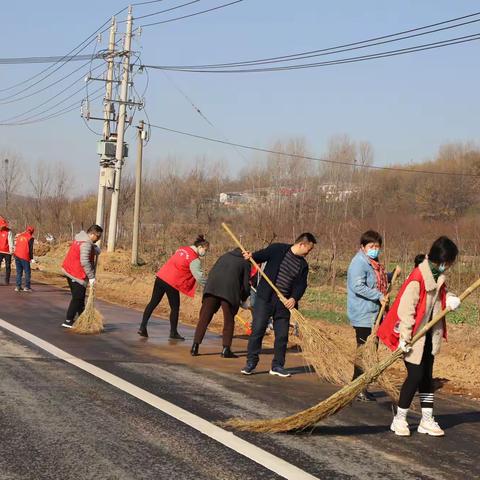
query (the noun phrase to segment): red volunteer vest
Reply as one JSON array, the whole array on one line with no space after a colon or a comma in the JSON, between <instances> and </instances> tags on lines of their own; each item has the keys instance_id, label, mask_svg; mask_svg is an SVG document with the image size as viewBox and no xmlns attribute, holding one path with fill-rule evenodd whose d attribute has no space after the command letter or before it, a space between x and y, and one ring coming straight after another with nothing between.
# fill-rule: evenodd
<instances>
[{"instance_id":1,"label":"red volunteer vest","mask_svg":"<svg viewBox=\"0 0 480 480\"><path fill-rule=\"evenodd\" d=\"M0 253L5 253L9 254L10 250L8 241L8 237L10 230L0 230Z\"/></svg>"},{"instance_id":2,"label":"red volunteer vest","mask_svg":"<svg viewBox=\"0 0 480 480\"><path fill-rule=\"evenodd\" d=\"M156 275L156 276L184 294L193 298L195 293L196 281L190 270L190 263L199 257L197 253L190 247L180 247L159 270Z\"/></svg>"},{"instance_id":3,"label":"red volunteer vest","mask_svg":"<svg viewBox=\"0 0 480 480\"><path fill-rule=\"evenodd\" d=\"M30 256L30 252L29 243L30 239L33 238L31 234L27 232L23 232L16 237L15 244L14 256L18 258L24 260L29 261L31 260Z\"/></svg>"},{"instance_id":4,"label":"red volunteer vest","mask_svg":"<svg viewBox=\"0 0 480 480\"><path fill-rule=\"evenodd\" d=\"M80 262L80 247L85 242L75 240L72 244L63 262L62 267L68 274L77 279L86 280L87 276ZM90 261L93 265L94 261L95 253L92 247L90 254Z\"/></svg>"},{"instance_id":5,"label":"red volunteer vest","mask_svg":"<svg viewBox=\"0 0 480 480\"><path fill-rule=\"evenodd\" d=\"M402 286L393 305L381 324L378 330L377 335L384 344L392 350L398 349L400 335L399 330L400 319L398 317L398 309L400 301L405 290L410 283L414 281L418 282L420 286L420 290L419 301L416 307L415 314L415 324L413 328L412 335L416 333L426 313L427 295L424 280L419 268L417 267L412 272ZM446 287L444 283L441 288L439 294L443 310L446 305ZM447 337L446 322L443 318L443 335L446 340Z\"/></svg>"}]
</instances>

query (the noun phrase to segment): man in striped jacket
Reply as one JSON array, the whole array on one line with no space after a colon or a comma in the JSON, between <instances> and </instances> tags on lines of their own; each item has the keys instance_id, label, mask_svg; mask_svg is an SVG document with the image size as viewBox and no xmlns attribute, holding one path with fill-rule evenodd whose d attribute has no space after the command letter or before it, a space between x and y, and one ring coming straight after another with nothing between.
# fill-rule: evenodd
<instances>
[{"instance_id":1,"label":"man in striped jacket","mask_svg":"<svg viewBox=\"0 0 480 480\"><path fill-rule=\"evenodd\" d=\"M314 247L317 239L310 233L302 233L296 240L294 244L275 243L264 249L251 254L247 251L244 255L245 259L252 258L259 264L266 262L264 272L277 287L287 300L283 304L268 283L262 278L258 284L253 314L252 333L249 338L248 346L247 363L241 373L248 375L253 373L259 360L263 340L270 316L272 317L275 336L274 353L270 374L289 378L290 374L284 367L289 331L290 310L297 306L307 287L308 264L305 258Z\"/></svg>"}]
</instances>

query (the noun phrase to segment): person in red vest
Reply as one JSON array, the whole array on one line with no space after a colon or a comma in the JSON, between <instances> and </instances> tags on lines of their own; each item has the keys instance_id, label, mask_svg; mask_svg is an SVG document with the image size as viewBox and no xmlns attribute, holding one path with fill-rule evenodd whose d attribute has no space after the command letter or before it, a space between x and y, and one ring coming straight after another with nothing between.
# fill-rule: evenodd
<instances>
[{"instance_id":1,"label":"person in red vest","mask_svg":"<svg viewBox=\"0 0 480 480\"><path fill-rule=\"evenodd\" d=\"M62 270L67 279L72 297L66 315L66 319L62 325L64 328L70 328L74 325L75 316L81 314L85 307L86 288L88 284L95 285L96 264L96 260L101 250L95 245L101 238L104 229L98 225L92 225L86 232L82 231L75 236L75 239L69 249L62 265Z\"/></svg>"},{"instance_id":2,"label":"person in red vest","mask_svg":"<svg viewBox=\"0 0 480 480\"><path fill-rule=\"evenodd\" d=\"M209 248L209 242L205 239L204 235L199 235L193 245L179 248L157 272L154 285L151 299L145 309L140 327L137 334L148 339L147 324L153 312L160 302L166 293L170 308L170 339L185 340L177 331L180 306L180 292L190 297L194 297L197 281L203 288L206 283L206 277L202 270L200 259L205 256Z\"/></svg>"},{"instance_id":3,"label":"person in red vest","mask_svg":"<svg viewBox=\"0 0 480 480\"><path fill-rule=\"evenodd\" d=\"M422 416L418 429L419 433L435 436L443 436L444 432L433 417L434 392L433 373L434 358L440 349L442 338L446 338L446 321L439 322L413 345L409 345L414 334L443 309L455 310L460 304L460 299L451 293L447 293L444 272L452 266L458 256L458 249L455 243L444 235L434 242L428 255L417 256L416 260L418 264L403 284L393 305L378 330L378 336L383 343L392 350L399 348L405 353L404 358L407 373L407 377L401 388L397 411L390 428L398 436L410 436L410 430L407 421L407 413L416 392L418 389L421 404Z\"/></svg>"},{"instance_id":4,"label":"person in red vest","mask_svg":"<svg viewBox=\"0 0 480 480\"><path fill-rule=\"evenodd\" d=\"M16 286L15 291L18 292L22 291L27 292L31 292L31 272L30 263L33 259L34 237L33 238L34 226L27 226L26 231L21 233L16 236L14 253L16 270ZM22 281L23 273L25 273L25 286L22 290Z\"/></svg>"},{"instance_id":5,"label":"person in red vest","mask_svg":"<svg viewBox=\"0 0 480 480\"><path fill-rule=\"evenodd\" d=\"M14 240L12 232L8 226L8 222L2 217L0 217L0 269L4 260L5 262L5 285L9 285L10 281L11 271L11 264L12 256L14 249Z\"/></svg>"}]
</instances>

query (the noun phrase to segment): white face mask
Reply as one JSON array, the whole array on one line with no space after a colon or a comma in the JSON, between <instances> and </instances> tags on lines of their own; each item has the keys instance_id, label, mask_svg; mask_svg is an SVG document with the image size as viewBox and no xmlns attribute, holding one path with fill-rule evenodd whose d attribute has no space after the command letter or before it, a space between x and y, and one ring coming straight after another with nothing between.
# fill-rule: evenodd
<instances>
[{"instance_id":1,"label":"white face mask","mask_svg":"<svg viewBox=\"0 0 480 480\"><path fill-rule=\"evenodd\" d=\"M199 257L205 257L206 253L206 249L205 249L202 247L197 247Z\"/></svg>"}]
</instances>

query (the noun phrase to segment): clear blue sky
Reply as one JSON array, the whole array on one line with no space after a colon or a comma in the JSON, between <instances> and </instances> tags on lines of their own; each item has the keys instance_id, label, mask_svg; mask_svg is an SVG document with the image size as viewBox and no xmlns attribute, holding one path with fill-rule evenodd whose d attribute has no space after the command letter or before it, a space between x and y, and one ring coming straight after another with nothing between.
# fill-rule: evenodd
<instances>
[{"instance_id":1,"label":"clear blue sky","mask_svg":"<svg viewBox=\"0 0 480 480\"><path fill-rule=\"evenodd\" d=\"M347 65L277 73L222 75L171 73L172 77L226 137L237 142L268 147L276 140L304 136L312 153L321 157L332 134L348 134L353 140L368 140L374 145L376 164L417 161L433 157L442 143L457 141L477 141L479 129L478 65L480 41L422 53ZM134 47L142 50L142 61L147 64L187 64L221 62L272 56L321 48L382 35L475 12L475 2L438 0L392 2L368 1L322 2L318 0L246 0L242 3L209 14L145 29ZM125 4L117 0L70 2L51 0L45 2L27 1L9 3L3 10L1 57L65 54ZM67 115L44 123L27 126L0 127L0 149L14 149L31 163L43 158L64 161L77 175L76 193L95 187L97 179L96 137L86 129L76 110ZM151 122L218 138L220 133L205 123L159 71L151 71L147 106ZM214 159L225 159L234 173L243 161L231 148L155 131L145 155L149 161L168 155L175 155L187 162L204 155ZM45 65L11 66L0 65L1 89L40 71ZM0 106L0 121L39 104L67 84L66 80L61 86L22 102ZM411 43L391 44L393 48L480 32L480 23L415 40ZM136 7L133 13L137 16L181 4L185 0L165 0L161 3ZM168 18L217 5L227 0L203 0L197 4L162 16ZM145 80L137 76L139 91ZM246 157L254 162L255 155L245 152ZM91 122L98 131L101 124Z\"/></svg>"}]
</instances>

